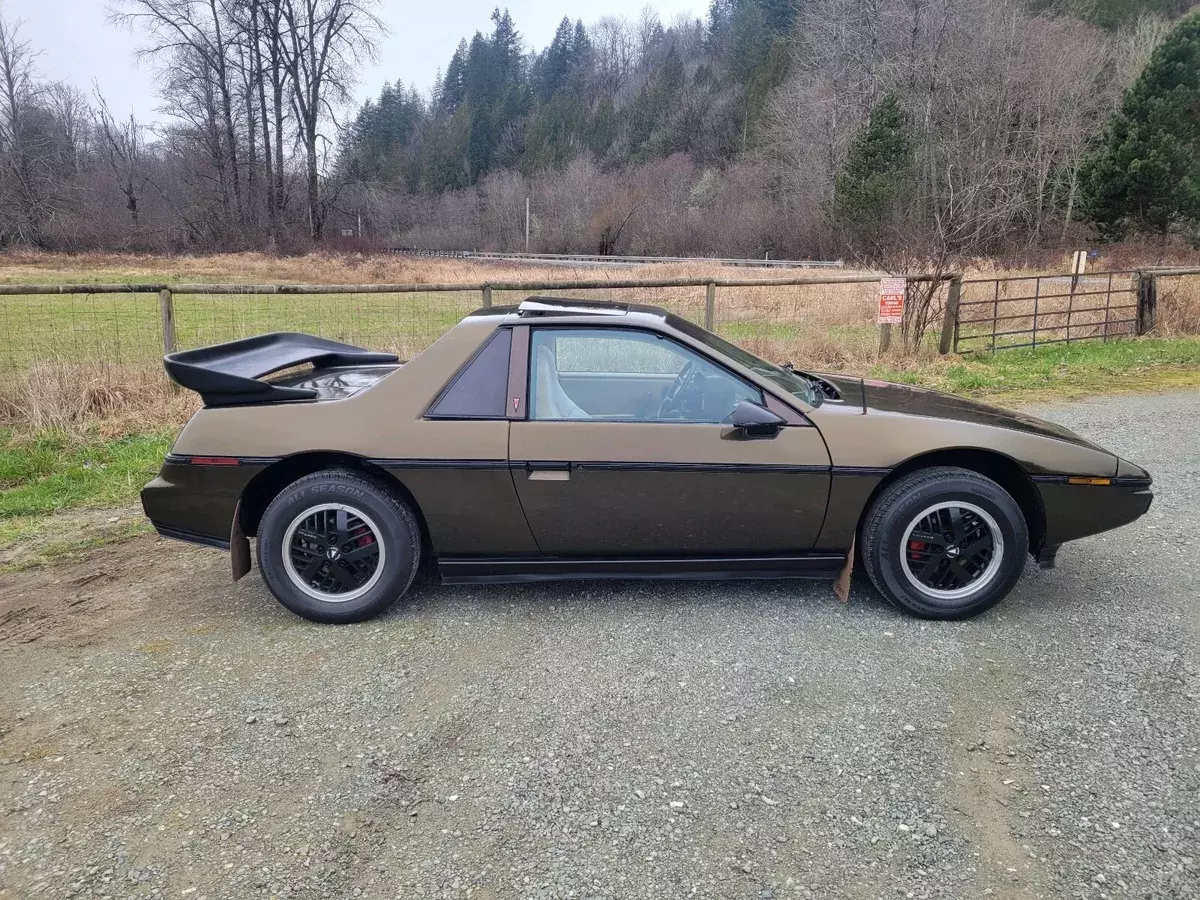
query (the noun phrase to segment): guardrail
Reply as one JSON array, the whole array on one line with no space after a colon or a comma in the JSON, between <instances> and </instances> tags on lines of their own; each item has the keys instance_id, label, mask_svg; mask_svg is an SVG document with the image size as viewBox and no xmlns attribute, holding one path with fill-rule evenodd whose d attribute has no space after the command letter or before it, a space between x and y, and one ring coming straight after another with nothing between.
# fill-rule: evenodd
<instances>
[{"instance_id":1,"label":"guardrail","mask_svg":"<svg viewBox=\"0 0 1200 900\"><path fill-rule=\"evenodd\" d=\"M739 267L816 268L843 268L843 260L814 260L735 258L637 256L586 254L566 254L464 250L431 250L419 248L388 248L390 253L423 257L473 259L500 261L504 260L564 264L576 263L588 265L630 266L669 263L703 263Z\"/></svg>"}]
</instances>

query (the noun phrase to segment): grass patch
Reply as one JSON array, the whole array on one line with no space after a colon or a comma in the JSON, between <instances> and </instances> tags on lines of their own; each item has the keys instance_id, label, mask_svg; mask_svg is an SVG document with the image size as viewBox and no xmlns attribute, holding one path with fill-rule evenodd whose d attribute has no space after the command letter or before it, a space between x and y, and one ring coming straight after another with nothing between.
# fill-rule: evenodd
<instances>
[{"instance_id":1,"label":"grass patch","mask_svg":"<svg viewBox=\"0 0 1200 900\"><path fill-rule=\"evenodd\" d=\"M876 377L965 395L1002 398L1010 402L1042 399L1050 395L1067 398L1086 395L1158 390L1200 384L1200 338L1187 338L1092 341L953 358L920 362L904 370L878 366L871 374Z\"/></svg>"},{"instance_id":2,"label":"grass patch","mask_svg":"<svg viewBox=\"0 0 1200 900\"><path fill-rule=\"evenodd\" d=\"M111 441L72 438L61 433L50 433L31 438L0 431L0 538L6 542L18 538L21 529L29 525L24 520L71 508L123 506L134 502L141 488L156 472L173 439L173 433L158 430Z\"/></svg>"}]
</instances>

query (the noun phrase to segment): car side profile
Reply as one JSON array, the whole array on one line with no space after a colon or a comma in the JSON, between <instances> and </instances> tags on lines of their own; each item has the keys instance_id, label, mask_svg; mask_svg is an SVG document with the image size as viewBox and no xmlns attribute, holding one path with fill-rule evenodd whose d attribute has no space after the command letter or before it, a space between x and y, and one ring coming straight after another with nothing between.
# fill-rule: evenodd
<instances>
[{"instance_id":1,"label":"car side profile","mask_svg":"<svg viewBox=\"0 0 1200 900\"><path fill-rule=\"evenodd\" d=\"M249 537L256 537L258 568L270 590L288 610L320 622L353 622L379 614L404 594L422 563L435 568L444 583L496 583L575 578L835 578L854 550L873 583L888 601L920 617L968 618L997 604L1017 583L1028 555L1048 569L1063 543L1133 522L1152 502L1149 473L1053 423L950 395L853 377L813 374L768 362L683 319L651 306L532 298L517 306L479 309L410 361L298 333L265 335L166 357L168 374L205 400L142 495L144 510L160 534L230 550L235 580L250 570Z\"/></svg>"}]
</instances>

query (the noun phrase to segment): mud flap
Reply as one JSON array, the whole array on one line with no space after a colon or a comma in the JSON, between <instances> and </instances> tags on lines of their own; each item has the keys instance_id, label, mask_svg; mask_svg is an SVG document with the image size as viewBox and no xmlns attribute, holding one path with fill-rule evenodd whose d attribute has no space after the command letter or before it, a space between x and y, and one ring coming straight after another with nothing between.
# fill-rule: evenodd
<instances>
[{"instance_id":1,"label":"mud flap","mask_svg":"<svg viewBox=\"0 0 1200 900\"><path fill-rule=\"evenodd\" d=\"M233 523L230 536L230 553L232 580L234 584L250 571L251 565L249 542L242 529L240 521L240 501L234 510Z\"/></svg>"},{"instance_id":2,"label":"mud flap","mask_svg":"<svg viewBox=\"0 0 1200 900\"><path fill-rule=\"evenodd\" d=\"M835 595L840 602L844 603L848 602L849 597L855 550L855 542L852 538L852 543L846 558L846 561L838 577L833 584L832 588Z\"/></svg>"}]
</instances>

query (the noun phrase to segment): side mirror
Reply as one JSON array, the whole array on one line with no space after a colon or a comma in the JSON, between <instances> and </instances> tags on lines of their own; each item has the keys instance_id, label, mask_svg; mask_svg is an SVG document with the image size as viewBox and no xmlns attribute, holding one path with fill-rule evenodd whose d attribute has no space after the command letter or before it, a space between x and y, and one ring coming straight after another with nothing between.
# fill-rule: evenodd
<instances>
[{"instance_id":1,"label":"side mirror","mask_svg":"<svg viewBox=\"0 0 1200 900\"><path fill-rule=\"evenodd\" d=\"M738 403L729 419L730 424L747 438L774 438L786 423L785 419L763 406L750 400L743 400Z\"/></svg>"}]
</instances>

